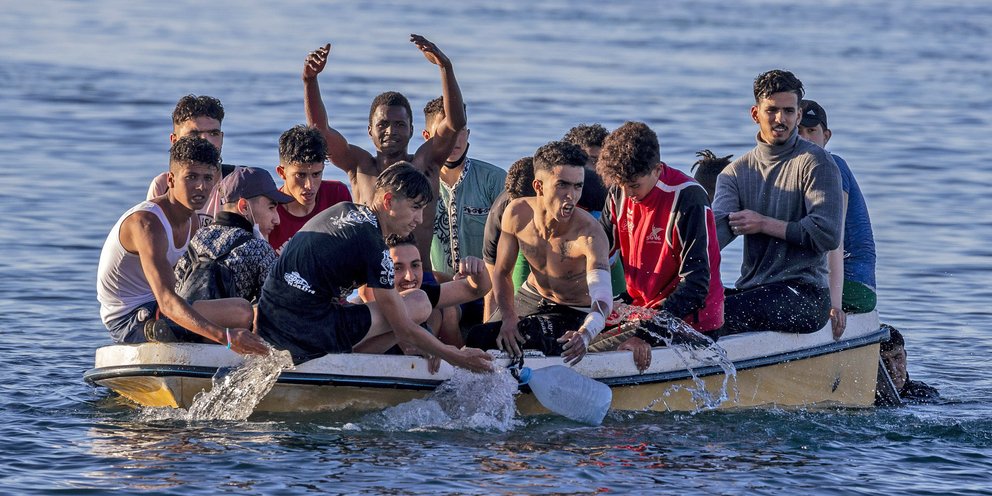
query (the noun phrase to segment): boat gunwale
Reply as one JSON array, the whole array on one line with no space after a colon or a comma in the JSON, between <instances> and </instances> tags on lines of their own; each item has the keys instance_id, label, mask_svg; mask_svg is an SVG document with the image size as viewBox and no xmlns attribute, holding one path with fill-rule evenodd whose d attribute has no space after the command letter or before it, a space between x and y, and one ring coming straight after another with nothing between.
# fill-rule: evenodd
<instances>
[{"instance_id":1,"label":"boat gunwale","mask_svg":"<svg viewBox=\"0 0 992 496\"><path fill-rule=\"evenodd\" d=\"M322 385L350 387L368 387L384 389L432 390L442 383L443 379L421 379L390 376L386 377L360 376L287 371L282 373L276 383L290 385ZM888 338L889 329L881 328L874 332L848 340L830 342L810 348L805 348L759 357L744 359L733 364L738 372L831 354L871 345ZM145 365L125 365L93 368L84 373L84 381L96 385L102 380L132 377L171 377L212 378L221 367L168 364L149 364ZM686 368L657 373L593 378L611 387L634 386L667 382L692 378L694 374ZM700 378L722 374L724 369L715 365L694 368L695 376ZM520 385L521 392L529 392L529 386Z\"/></svg>"}]
</instances>

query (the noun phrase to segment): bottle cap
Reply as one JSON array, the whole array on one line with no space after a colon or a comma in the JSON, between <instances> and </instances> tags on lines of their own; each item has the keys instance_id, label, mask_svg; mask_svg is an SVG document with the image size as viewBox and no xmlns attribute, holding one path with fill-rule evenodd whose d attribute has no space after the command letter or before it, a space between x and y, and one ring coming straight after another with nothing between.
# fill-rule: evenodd
<instances>
[{"instance_id":1,"label":"bottle cap","mask_svg":"<svg viewBox=\"0 0 992 496\"><path fill-rule=\"evenodd\" d=\"M527 385L531 377L532 371L529 367L524 367L520 369L518 380L521 385Z\"/></svg>"}]
</instances>

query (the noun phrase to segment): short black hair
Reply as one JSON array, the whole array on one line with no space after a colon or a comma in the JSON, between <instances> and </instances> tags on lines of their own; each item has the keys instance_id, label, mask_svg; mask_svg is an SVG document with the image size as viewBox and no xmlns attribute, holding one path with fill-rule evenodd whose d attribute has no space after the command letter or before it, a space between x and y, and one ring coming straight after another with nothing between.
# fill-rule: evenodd
<instances>
[{"instance_id":1,"label":"short black hair","mask_svg":"<svg viewBox=\"0 0 992 496\"><path fill-rule=\"evenodd\" d=\"M438 120L444 118L446 115L444 107L443 95L428 102L424 107L425 127L429 127ZM463 104L463 109L467 109L467 105Z\"/></svg>"},{"instance_id":2,"label":"short black hair","mask_svg":"<svg viewBox=\"0 0 992 496\"><path fill-rule=\"evenodd\" d=\"M880 352L889 352L896 348L901 347L905 348L905 341L900 331L888 324L881 324L880 329L887 329L889 332L889 337L887 340L880 342Z\"/></svg>"},{"instance_id":3,"label":"short black hair","mask_svg":"<svg viewBox=\"0 0 992 496\"><path fill-rule=\"evenodd\" d=\"M797 95L797 106L804 96L804 88L802 82L791 72L778 69L774 69L761 74L755 78L753 87L755 103L759 103L763 99L768 97L773 94L783 92L791 92Z\"/></svg>"},{"instance_id":4,"label":"short black hair","mask_svg":"<svg viewBox=\"0 0 992 496\"><path fill-rule=\"evenodd\" d=\"M412 232L405 236L400 236L396 234L390 234L386 236L385 241L386 245L390 248L394 248L400 246L409 245L416 246L416 238Z\"/></svg>"},{"instance_id":5,"label":"short black hair","mask_svg":"<svg viewBox=\"0 0 992 496\"><path fill-rule=\"evenodd\" d=\"M377 195L381 192L388 192L421 204L430 203L434 198L429 182L426 176L409 162L401 161L393 164L386 168L378 177L374 188Z\"/></svg>"},{"instance_id":6,"label":"short black hair","mask_svg":"<svg viewBox=\"0 0 992 496\"><path fill-rule=\"evenodd\" d=\"M197 163L219 168L220 158L220 154L216 147L204 138L192 135L187 135L177 140L170 149L170 169Z\"/></svg>"},{"instance_id":7,"label":"short black hair","mask_svg":"<svg viewBox=\"0 0 992 496\"><path fill-rule=\"evenodd\" d=\"M184 122L203 116L213 118L222 123L225 114L223 106L219 99L209 96L188 94L179 99L174 109L172 116L174 126L177 126Z\"/></svg>"},{"instance_id":8,"label":"short black hair","mask_svg":"<svg viewBox=\"0 0 992 496\"><path fill-rule=\"evenodd\" d=\"M505 188L510 198L514 199L522 197L531 197L536 196L536 192L533 187L534 175L533 157L523 157L512 164L508 169L505 181Z\"/></svg>"},{"instance_id":9,"label":"short black hair","mask_svg":"<svg viewBox=\"0 0 992 496\"><path fill-rule=\"evenodd\" d=\"M583 123L572 128L564 135L563 140L577 145L584 148L595 147L602 147L605 140L609 133L605 127L598 123L590 124Z\"/></svg>"},{"instance_id":10,"label":"short black hair","mask_svg":"<svg viewBox=\"0 0 992 496\"><path fill-rule=\"evenodd\" d=\"M716 181L719 175L730 163L733 155L718 157L709 149L705 149L695 153L695 155L701 158L695 162L691 169L694 173L694 179L706 190L711 203L715 194Z\"/></svg>"},{"instance_id":11,"label":"short black hair","mask_svg":"<svg viewBox=\"0 0 992 496\"><path fill-rule=\"evenodd\" d=\"M605 140L596 167L600 176L612 184L626 184L650 172L660 161L660 146L656 133L643 122L628 121L612 132Z\"/></svg>"},{"instance_id":12,"label":"short black hair","mask_svg":"<svg viewBox=\"0 0 992 496\"><path fill-rule=\"evenodd\" d=\"M326 142L320 131L315 128L301 124L293 127L283 133L279 139L279 159L282 164L307 164L325 161L327 154L327 147Z\"/></svg>"},{"instance_id":13,"label":"short black hair","mask_svg":"<svg viewBox=\"0 0 992 496\"><path fill-rule=\"evenodd\" d=\"M552 141L540 147L536 152L534 156L533 166L535 171L542 170L550 172L555 166L573 166L584 167L588 159L588 155L577 145L564 141Z\"/></svg>"},{"instance_id":14,"label":"short black hair","mask_svg":"<svg viewBox=\"0 0 992 496\"><path fill-rule=\"evenodd\" d=\"M371 127L374 113L379 106L400 106L406 109L411 127L412 127L413 119L412 109L408 100L405 96L398 92L393 91L389 91L377 95L372 102L369 113L369 124Z\"/></svg>"}]
</instances>

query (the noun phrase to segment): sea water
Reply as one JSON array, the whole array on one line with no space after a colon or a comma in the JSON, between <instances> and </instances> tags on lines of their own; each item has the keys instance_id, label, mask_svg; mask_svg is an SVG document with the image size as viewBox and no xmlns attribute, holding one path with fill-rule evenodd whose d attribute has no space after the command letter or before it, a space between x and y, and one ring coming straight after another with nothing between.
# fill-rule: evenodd
<instances>
[{"instance_id":1,"label":"sea water","mask_svg":"<svg viewBox=\"0 0 992 496\"><path fill-rule=\"evenodd\" d=\"M773 0L666 2L334 2L103 2L5 2L0 19L0 350L0 493L291 494L313 492L360 494L555 494L664 492L682 494L988 494L992 461L992 397L990 324L992 293L992 160L987 143L992 131L992 6L986 0L781 2ZM358 413L253 415L245 421L142 421L135 405L81 381L96 349L110 341L99 319L94 284L100 248L118 216L144 197L150 179L166 169L172 107L184 93L219 96L226 107L224 161L263 167L275 174L279 133L304 120L300 74L307 51L332 41L332 54L320 84L332 123L353 143L368 150L368 104L381 91L400 90L411 99L417 146L424 104L439 94L439 72L406 39L411 32L427 35L450 57L468 107L472 156L505 167L580 123L599 122L612 130L627 120L645 121L658 133L663 161L687 173L700 148L739 157L754 145L751 82L758 73L775 67L793 70L830 116L830 150L847 159L867 198L877 242L879 314L906 335L910 377L939 387L945 403L889 409L702 411L698 413L612 412L598 428L552 416L523 417L508 430L440 427L377 428ZM730 286L740 274L740 243L722 251L723 283ZM324 178L348 180L329 164Z\"/></svg>"}]
</instances>

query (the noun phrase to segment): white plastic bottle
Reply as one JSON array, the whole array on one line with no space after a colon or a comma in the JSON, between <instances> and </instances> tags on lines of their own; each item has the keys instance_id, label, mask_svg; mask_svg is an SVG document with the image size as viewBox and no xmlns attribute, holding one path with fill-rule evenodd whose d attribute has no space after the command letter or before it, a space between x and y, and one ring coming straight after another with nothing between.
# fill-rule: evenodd
<instances>
[{"instance_id":1,"label":"white plastic bottle","mask_svg":"<svg viewBox=\"0 0 992 496\"><path fill-rule=\"evenodd\" d=\"M539 402L545 407L554 412L576 421L592 425L600 425L610 407L612 399L612 392L609 386L583 375L568 367L560 364L532 370L526 366L520 370L520 383L529 385Z\"/></svg>"}]
</instances>

